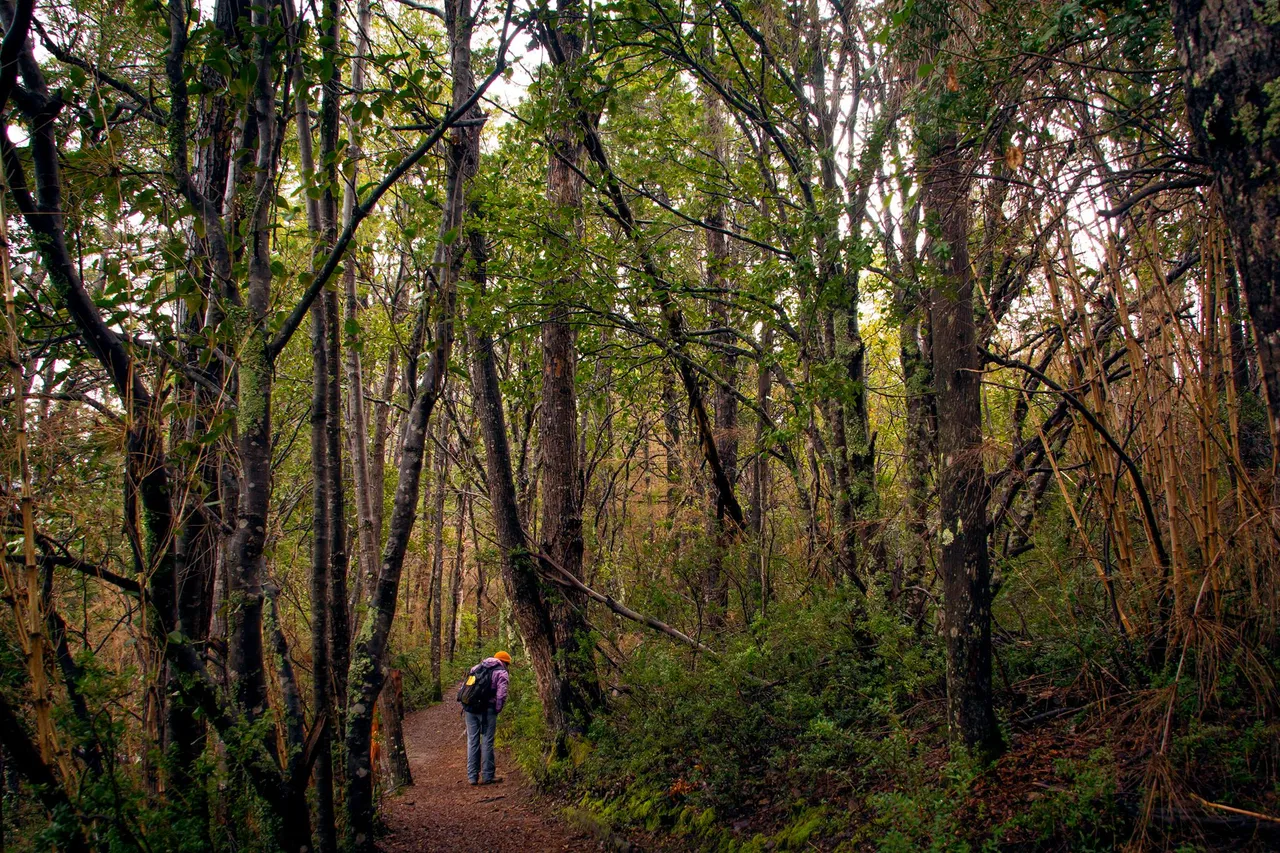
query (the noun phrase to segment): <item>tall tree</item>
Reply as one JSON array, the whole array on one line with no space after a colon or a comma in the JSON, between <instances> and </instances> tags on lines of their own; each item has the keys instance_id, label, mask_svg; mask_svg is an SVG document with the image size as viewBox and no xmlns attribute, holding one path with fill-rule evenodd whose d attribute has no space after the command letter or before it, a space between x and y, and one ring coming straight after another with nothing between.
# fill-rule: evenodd
<instances>
[{"instance_id":1,"label":"tall tree","mask_svg":"<svg viewBox=\"0 0 1280 853\"><path fill-rule=\"evenodd\" d=\"M981 382L983 363L978 347L974 314L974 285L969 256L971 161L952 132L935 141L924 167L924 205L936 230L931 246L937 268L930 296L930 322L933 338L938 430L941 574L944 597L944 635L947 654L947 717L954 736L967 746L986 754L999 751L1002 741L995 716L992 691L991 576L987 529L988 484L983 461Z\"/></svg>"},{"instance_id":2,"label":"tall tree","mask_svg":"<svg viewBox=\"0 0 1280 853\"><path fill-rule=\"evenodd\" d=\"M723 197L714 188L707 199L704 264L706 289L711 307L712 341L721 348L717 356L720 380L712 397L717 451L730 483L736 485L738 478L738 431L737 360L733 345L733 328L729 246L727 235L727 206ZM722 625L728 608L728 580L724 563L728 548L738 532L727 518L725 505L718 493L712 493L713 509L712 551L703 592L711 625ZM723 103L705 82L700 88L709 152L709 171L720 172L730 169ZM715 30L708 28L701 49L702 60L709 65L715 61Z\"/></svg>"},{"instance_id":3,"label":"tall tree","mask_svg":"<svg viewBox=\"0 0 1280 853\"><path fill-rule=\"evenodd\" d=\"M579 99L569 94L581 86L584 18L581 0L559 0L554 21L546 26L544 36L554 66L555 120L550 132L547 177L547 200L551 210L547 233L547 270L552 276L545 286L548 306L541 328L542 368L542 395L538 418L542 482L541 549L567 571L581 580L584 548L582 514L583 472L579 470L579 446L576 386L577 363L576 334L570 322L571 304L583 281L576 272L581 262L580 243L582 235L583 146L578 126ZM548 590L548 601L563 682L559 698L568 731L583 732L601 700L594 663L594 643L584 617L586 600L579 592Z\"/></svg>"},{"instance_id":4,"label":"tall tree","mask_svg":"<svg viewBox=\"0 0 1280 853\"><path fill-rule=\"evenodd\" d=\"M369 615L353 646L351 701L346 724L348 834L352 848L363 853L374 849L373 769L371 765L371 741L374 705L385 681L385 658L398 602L403 563L417 515L421 474L430 416L444 388L453 347L457 284L464 270L465 246L457 237L462 234L468 209L468 185L479 167L479 140L483 117L475 105L483 89L477 89L472 63L472 36L477 22L469 0L451 0L444 11L449 42L453 120L463 119L464 125L453 129L445 154L446 188L438 235L438 255L443 260L438 276L439 285L433 309L434 331L429 362L417 384L411 408L405 419L399 453L397 484L379 571L369 595ZM495 71L486 79L486 87L504 68L506 41L499 45ZM506 39L511 13L508 5L501 36ZM450 128L442 122L434 131L439 135ZM425 142L418 150L425 154Z\"/></svg>"},{"instance_id":5,"label":"tall tree","mask_svg":"<svg viewBox=\"0 0 1280 853\"><path fill-rule=\"evenodd\" d=\"M1173 0L1172 9L1179 56L1185 70L1187 113L1193 137L1210 170L1230 233L1235 262L1253 323L1263 382L1271 415L1273 442L1280 433L1280 17L1269 6L1248 0ZM1188 178L1174 180L1185 185Z\"/></svg>"}]
</instances>

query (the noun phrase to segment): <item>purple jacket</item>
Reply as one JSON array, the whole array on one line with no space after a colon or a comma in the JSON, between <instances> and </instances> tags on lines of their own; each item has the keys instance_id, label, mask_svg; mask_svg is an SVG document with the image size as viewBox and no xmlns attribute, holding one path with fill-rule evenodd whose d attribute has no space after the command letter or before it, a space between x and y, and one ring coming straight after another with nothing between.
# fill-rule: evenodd
<instances>
[{"instance_id":1,"label":"purple jacket","mask_svg":"<svg viewBox=\"0 0 1280 853\"><path fill-rule=\"evenodd\" d=\"M492 706L496 712L500 712L504 705L508 694L509 682L509 673L501 661L494 657L490 657L481 662L480 666L487 667L493 669L491 677L494 689L494 695Z\"/></svg>"}]
</instances>

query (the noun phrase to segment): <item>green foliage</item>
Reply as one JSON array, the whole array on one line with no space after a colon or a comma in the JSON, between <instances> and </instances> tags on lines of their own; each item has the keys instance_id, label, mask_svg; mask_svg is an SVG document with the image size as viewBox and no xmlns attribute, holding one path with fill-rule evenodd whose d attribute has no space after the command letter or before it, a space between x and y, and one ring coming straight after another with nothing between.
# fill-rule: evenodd
<instances>
[{"instance_id":1,"label":"green foliage","mask_svg":"<svg viewBox=\"0 0 1280 853\"><path fill-rule=\"evenodd\" d=\"M721 658L700 657L692 667L687 651L658 642L645 643L635 652L623 680L628 689L591 728L592 749L574 762L560 761L541 769L541 752L521 751L523 765L532 765L545 782L571 781L579 792L580 804L609 823L672 832L712 849L765 849L734 846L743 840L724 832L724 824L765 806L782 814L781 824L752 842L773 841L772 849L804 849L811 834L839 829L840 821L823 804L838 802L855 786L868 786L898 774L918 759L918 751L904 735L902 717L920 691L937 693L942 666L936 646L908 642L908 631L886 614L860 618L852 600L836 595L810 607L780 607L727 647ZM513 728L514 742L537 741L538 722L523 714Z\"/></svg>"},{"instance_id":2,"label":"green foliage","mask_svg":"<svg viewBox=\"0 0 1280 853\"><path fill-rule=\"evenodd\" d=\"M1028 830L1036 840L1045 841L1052 839L1069 844L1070 849L1090 853L1114 850L1130 833L1129 821L1119 813L1116 799L1117 785L1115 756L1107 749L1097 749L1083 761L1061 760L1055 765L1059 775L1066 783L1066 787L1056 787L1045 796L1032 801L1026 811L998 830L995 837L1021 829Z\"/></svg>"},{"instance_id":3,"label":"green foliage","mask_svg":"<svg viewBox=\"0 0 1280 853\"><path fill-rule=\"evenodd\" d=\"M807 849L818 840L822 849L903 851L1052 850L1110 851L1133 833L1133 819L1119 798L1121 762L1109 746L1057 756L1051 741L1032 740L1017 760L1039 770L992 769L947 746L941 715L943 661L935 637L917 634L894 610L873 605L865 611L838 594L805 606L780 607L728 642L719 658L693 657L687 649L654 640L638 646L618 682L627 686L566 758L548 761L548 743L527 671L516 670L514 698L499 730L528 774L575 799L571 819L604 838L636 831L673 838L682 849L728 851ZM1175 742L1175 753L1190 764L1219 753L1231 780L1243 785L1255 779L1277 732L1261 723L1233 733L1228 726L1197 726ZM1094 656L1116 654L1106 632L1066 634L1036 625L1047 639L1029 648L1005 647L1006 667L1014 679L1042 678L1060 667L1077 673Z\"/></svg>"}]
</instances>

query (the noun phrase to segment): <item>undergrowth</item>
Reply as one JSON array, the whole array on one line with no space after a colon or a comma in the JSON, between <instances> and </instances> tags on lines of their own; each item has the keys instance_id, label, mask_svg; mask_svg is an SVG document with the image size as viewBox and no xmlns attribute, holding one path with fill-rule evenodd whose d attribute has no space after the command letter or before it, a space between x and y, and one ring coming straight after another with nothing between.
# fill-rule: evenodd
<instances>
[{"instance_id":1,"label":"undergrowth","mask_svg":"<svg viewBox=\"0 0 1280 853\"><path fill-rule=\"evenodd\" d=\"M1020 635L998 637L1000 712L1009 751L989 767L948 747L945 723L945 659L933 631L840 595L806 606L780 607L739 635L726 637L716 658L658 640L640 643L618 675L607 709L561 758L548 759L548 743L528 670L516 667L510 712L503 715L500 735L527 773L571 802L570 817L606 835L641 835L656 845L679 850L751 851L800 849L910 851L1180 849L1269 849L1263 839L1214 837L1194 825L1141 820L1153 737L1159 734L1145 708L1157 705L1168 690L1136 682L1101 693L1099 670L1140 670L1105 632L1081 633L1033 642ZM1222 797L1237 806L1275 811L1280 730L1222 665L1212 703L1192 689L1177 692L1174 719L1181 720L1169 754L1181 786L1196 780L1204 797Z\"/></svg>"}]
</instances>

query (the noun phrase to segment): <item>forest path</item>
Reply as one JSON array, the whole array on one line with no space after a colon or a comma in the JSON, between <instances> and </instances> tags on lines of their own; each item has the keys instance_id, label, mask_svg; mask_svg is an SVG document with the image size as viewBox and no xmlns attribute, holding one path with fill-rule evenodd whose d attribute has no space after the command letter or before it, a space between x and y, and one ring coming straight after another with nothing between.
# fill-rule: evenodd
<instances>
[{"instance_id":1,"label":"forest path","mask_svg":"<svg viewBox=\"0 0 1280 853\"><path fill-rule=\"evenodd\" d=\"M505 751L497 751L497 775L505 780L500 784L472 787L467 781L465 731L457 703L447 700L408 715L403 722L406 747L415 784L382 800L382 811L389 833L379 840L379 849L388 853L538 853L545 851L593 850L597 845L594 839L573 830L552 814L549 805L540 799Z\"/></svg>"}]
</instances>

